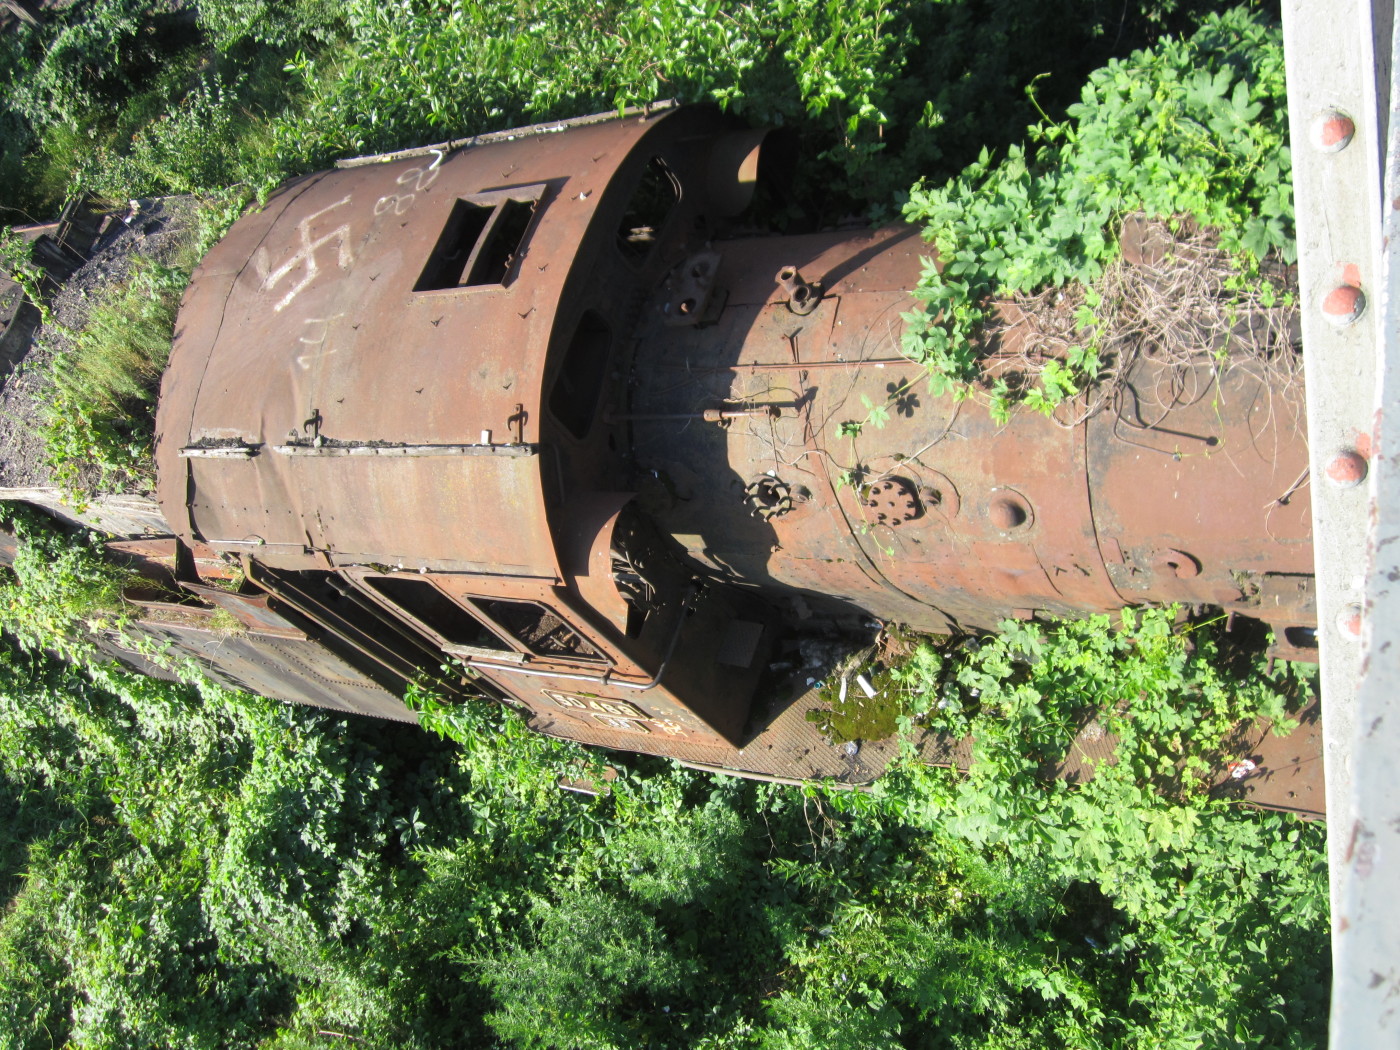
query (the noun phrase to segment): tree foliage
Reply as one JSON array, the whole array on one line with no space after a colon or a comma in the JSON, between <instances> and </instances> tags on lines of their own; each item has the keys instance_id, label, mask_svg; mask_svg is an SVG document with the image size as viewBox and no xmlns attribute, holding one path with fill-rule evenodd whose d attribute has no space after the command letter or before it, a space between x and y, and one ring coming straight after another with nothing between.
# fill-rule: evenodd
<instances>
[{"instance_id":1,"label":"tree foliage","mask_svg":"<svg viewBox=\"0 0 1400 1050\"><path fill-rule=\"evenodd\" d=\"M1022 89L1037 75L1053 74L1040 90L1041 104L1055 111L1071 101L1090 69L1211 7L1209 0L1163 0L1126 6L1111 0L855 0L779 0L759 5L721 0L662 0L641 5L561 0L526 5L476 0L330 3L325 0L204 0L195 23L153 0L100 0L50 14L40 27L19 26L0 39L0 125L6 129L0 167L8 207L34 208L80 187L119 199L163 193L205 191L241 180L259 185L323 166L333 158L667 98L713 102L759 123L783 124L800 132L803 151L801 205L836 217L842 209L885 207L919 175L954 175L984 147L1015 141L1035 114Z\"/></svg>"},{"instance_id":2,"label":"tree foliage","mask_svg":"<svg viewBox=\"0 0 1400 1050\"><path fill-rule=\"evenodd\" d=\"M590 799L553 788L559 776L603 778L597 754L527 732L512 712L484 702L448 707L420 693L425 723L448 734L442 742L416 728L360 720L8 650L0 664L0 803L5 807L0 880L11 903L0 920L0 1046L331 1046L349 1038L369 1046L744 1047L1313 1046L1325 1039L1327 928L1322 828L1213 799L1178 760L1155 787L1134 770L1214 746L1221 724L1281 703L1291 681L1237 680L1212 669L1209 630L1194 633L1195 651L1155 613L1115 634L1095 623L1009 633L965 654L911 660L904 685L932 728L978 733L984 752L970 775L910 763L865 794L722 779L641 756L619 762L610 795ZM1073 738L1071 713L1113 718L1120 697L1146 691L1113 728L1136 733L1119 764L1079 789L1030 773ZM1196 704L1177 711L1168 698L1196 690Z\"/></svg>"}]
</instances>

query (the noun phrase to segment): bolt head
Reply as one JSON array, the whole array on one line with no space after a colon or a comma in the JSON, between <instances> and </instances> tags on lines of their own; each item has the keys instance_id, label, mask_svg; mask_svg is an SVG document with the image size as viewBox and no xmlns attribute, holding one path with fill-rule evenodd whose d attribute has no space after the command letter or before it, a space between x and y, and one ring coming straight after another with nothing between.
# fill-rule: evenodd
<instances>
[{"instance_id":1,"label":"bolt head","mask_svg":"<svg viewBox=\"0 0 1400 1050\"><path fill-rule=\"evenodd\" d=\"M1328 480L1335 486L1341 488L1352 488L1364 481L1368 472L1368 465L1366 459L1353 450L1346 450L1335 455L1327 463L1324 469Z\"/></svg>"},{"instance_id":2,"label":"bolt head","mask_svg":"<svg viewBox=\"0 0 1400 1050\"><path fill-rule=\"evenodd\" d=\"M1338 613L1335 621L1338 632L1345 641L1360 641L1362 628L1362 607L1355 602L1342 607Z\"/></svg>"},{"instance_id":3,"label":"bolt head","mask_svg":"<svg viewBox=\"0 0 1400 1050\"><path fill-rule=\"evenodd\" d=\"M1346 113L1336 109L1326 109L1315 117L1310 129L1311 144L1319 151L1325 153L1334 153L1346 148L1355 136L1355 123Z\"/></svg>"},{"instance_id":4,"label":"bolt head","mask_svg":"<svg viewBox=\"0 0 1400 1050\"><path fill-rule=\"evenodd\" d=\"M1366 305L1364 294L1359 288L1344 284L1334 288L1325 295L1320 306L1324 317L1328 322L1337 327L1344 327L1353 323L1361 317Z\"/></svg>"}]
</instances>

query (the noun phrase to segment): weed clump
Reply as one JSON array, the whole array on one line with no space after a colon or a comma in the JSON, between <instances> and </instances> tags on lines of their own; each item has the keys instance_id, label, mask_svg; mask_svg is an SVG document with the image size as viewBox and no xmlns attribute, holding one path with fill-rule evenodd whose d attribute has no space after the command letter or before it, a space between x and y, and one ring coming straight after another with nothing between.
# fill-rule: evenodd
<instances>
[{"instance_id":1,"label":"weed clump","mask_svg":"<svg viewBox=\"0 0 1400 1050\"><path fill-rule=\"evenodd\" d=\"M1258 263L1271 251L1289 262L1295 252L1281 30L1244 7L1208 17L1189 40L1168 40L1094 72L1063 123L1046 119L1028 130L1031 146L1012 146L999 161L988 150L945 186L917 185L903 211L907 220L925 225L925 238L937 247L940 265L927 264L918 289L926 309L906 315L905 352L927 368L932 392L984 400L993 418L1004 423L1017 403L1048 414L1098 380L1102 365L1098 295L1086 296L1074 318L1082 334L1059 355L1046 357L1015 376L984 369L985 346L976 337L990 317L991 300L1076 285L1093 287L1119 252L1115 225L1125 215L1136 212L1178 224L1182 216L1216 231L1220 247L1236 261L1240 287L1260 281Z\"/></svg>"},{"instance_id":2,"label":"weed clump","mask_svg":"<svg viewBox=\"0 0 1400 1050\"><path fill-rule=\"evenodd\" d=\"M155 397L170 351L178 303L191 271L187 259L168 264L133 254L129 277L97 294L82 325L73 331L58 330L67 345L54 354L40 397L45 458L55 480L70 501L80 506L99 493L149 489L153 482L152 454Z\"/></svg>"},{"instance_id":3,"label":"weed clump","mask_svg":"<svg viewBox=\"0 0 1400 1050\"><path fill-rule=\"evenodd\" d=\"M67 536L39 514L22 507L5 504L0 523L12 530L17 540L14 564L3 572L8 578L0 592L4 629L31 647L49 646L71 652L87 630L120 623L125 614L123 590L138 579L135 573L108 560L96 535L86 531Z\"/></svg>"}]
</instances>

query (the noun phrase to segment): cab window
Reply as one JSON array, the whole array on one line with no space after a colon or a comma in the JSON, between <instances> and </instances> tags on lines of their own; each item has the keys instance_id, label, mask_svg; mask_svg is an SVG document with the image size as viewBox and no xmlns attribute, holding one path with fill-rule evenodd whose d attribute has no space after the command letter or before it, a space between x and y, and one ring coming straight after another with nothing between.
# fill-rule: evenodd
<instances>
[{"instance_id":1,"label":"cab window","mask_svg":"<svg viewBox=\"0 0 1400 1050\"><path fill-rule=\"evenodd\" d=\"M469 655L478 652L494 655L516 656L513 647L477 617L448 597L427 580L404 577L367 577L364 583L438 639L447 648L460 650Z\"/></svg>"},{"instance_id":2,"label":"cab window","mask_svg":"<svg viewBox=\"0 0 1400 1050\"><path fill-rule=\"evenodd\" d=\"M492 622L531 653L539 656L557 659L597 661L602 659L601 654L553 610L535 602L493 598L473 597L472 600Z\"/></svg>"}]
</instances>

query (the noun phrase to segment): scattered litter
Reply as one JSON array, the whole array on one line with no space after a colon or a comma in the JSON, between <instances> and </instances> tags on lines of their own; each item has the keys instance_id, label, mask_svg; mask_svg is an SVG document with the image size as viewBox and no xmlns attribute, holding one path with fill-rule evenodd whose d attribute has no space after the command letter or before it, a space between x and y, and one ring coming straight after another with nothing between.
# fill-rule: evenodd
<instances>
[{"instance_id":1,"label":"scattered litter","mask_svg":"<svg viewBox=\"0 0 1400 1050\"><path fill-rule=\"evenodd\" d=\"M859 742L855 741L848 741L843 746L843 750L847 757L853 759L859 754L860 748Z\"/></svg>"},{"instance_id":2,"label":"scattered litter","mask_svg":"<svg viewBox=\"0 0 1400 1050\"><path fill-rule=\"evenodd\" d=\"M1256 763L1250 759L1246 758L1229 763L1227 767L1231 778L1237 780L1243 779L1258 768Z\"/></svg>"},{"instance_id":3,"label":"scattered litter","mask_svg":"<svg viewBox=\"0 0 1400 1050\"><path fill-rule=\"evenodd\" d=\"M874 688L864 675L856 675L856 682L868 698L872 699L876 697L877 693ZM842 698L844 699L844 689Z\"/></svg>"},{"instance_id":4,"label":"scattered litter","mask_svg":"<svg viewBox=\"0 0 1400 1050\"><path fill-rule=\"evenodd\" d=\"M842 648L839 644L827 640L814 638L804 638L799 642L798 651L805 667L810 668L825 666L835 662L841 656Z\"/></svg>"}]
</instances>

